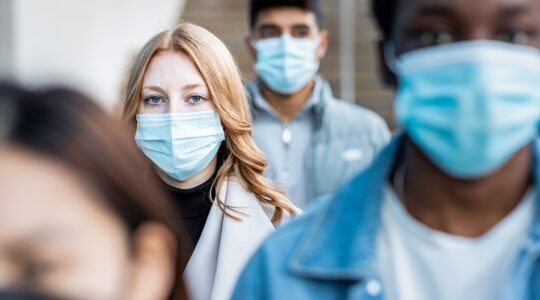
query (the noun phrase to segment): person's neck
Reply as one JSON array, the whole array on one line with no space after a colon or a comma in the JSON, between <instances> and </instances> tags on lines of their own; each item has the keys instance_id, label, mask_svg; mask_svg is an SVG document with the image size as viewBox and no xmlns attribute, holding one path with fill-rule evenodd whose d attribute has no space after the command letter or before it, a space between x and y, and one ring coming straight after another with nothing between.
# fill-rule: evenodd
<instances>
[{"instance_id":1,"label":"person's neck","mask_svg":"<svg viewBox=\"0 0 540 300\"><path fill-rule=\"evenodd\" d=\"M268 88L265 84L261 82L261 93L264 98L268 103L274 110L278 115L282 122L287 123L291 120L298 115L312 94L315 83L314 78L312 80L298 91L292 94L288 95L283 95L275 92Z\"/></svg>"},{"instance_id":2,"label":"person's neck","mask_svg":"<svg viewBox=\"0 0 540 300\"><path fill-rule=\"evenodd\" d=\"M407 137L405 147L404 170L402 186L402 196L406 208L412 216L433 229L451 234L469 237L478 237L487 232L513 210L520 202L526 193L531 183L531 165L532 151L530 146L521 149L500 169L491 174L481 178L472 180L463 180L454 178L439 170ZM400 184L394 182L394 187Z\"/></svg>"},{"instance_id":3,"label":"person's neck","mask_svg":"<svg viewBox=\"0 0 540 300\"><path fill-rule=\"evenodd\" d=\"M198 173L184 181L180 181L170 177L159 169L157 171L159 177L168 185L176 188L185 190L194 188L199 186L207 181L212 177L216 170L217 166L217 154L213 159L208 166Z\"/></svg>"}]
</instances>

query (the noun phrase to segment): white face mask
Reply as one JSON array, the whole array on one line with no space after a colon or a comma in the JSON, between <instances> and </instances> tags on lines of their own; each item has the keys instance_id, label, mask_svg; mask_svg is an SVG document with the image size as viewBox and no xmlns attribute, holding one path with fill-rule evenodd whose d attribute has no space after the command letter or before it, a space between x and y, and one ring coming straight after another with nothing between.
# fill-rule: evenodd
<instances>
[{"instance_id":1,"label":"white face mask","mask_svg":"<svg viewBox=\"0 0 540 300\"><path fill-rule=\"evenodd\" d=\"M217 153L224 138L224 132L217 112L213 110L184 113L156 114L145 114L137 115L137 130L135 136L136 143L149 159L164 172L176 180L183 181L195 175L208 166Z\"/></svg>"},{"instance_id":2,"label":"white face mask","mask_svg":"<svg viewBox=\"0 0 540 300\"><path fill-rule=\"evenodd\" d=\"M278 93L287 95L295 93L307 84L313 77L316 73L319 67L319 61L316 55L317 48L320 43L320 39L294 38L286 34L276 38L271 38L254 41L253 45L257 52L257 62L255 66L256 71L262 80L269 88Z\"/></svg>"}]
</instances>

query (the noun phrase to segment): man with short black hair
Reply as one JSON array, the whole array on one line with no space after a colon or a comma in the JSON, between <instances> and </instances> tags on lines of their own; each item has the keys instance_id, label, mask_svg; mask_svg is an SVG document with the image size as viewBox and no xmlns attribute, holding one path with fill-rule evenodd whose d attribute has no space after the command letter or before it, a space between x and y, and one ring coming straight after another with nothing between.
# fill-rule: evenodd
<instances>
[{"instance_id":1,"label":"man with short black hair","mask_svg":"<svg viewBox=\"0 0 540 300\"><path fill-rule=\"evenodd\" d=\"M389 132L385 123L378 115L366 109L335 99L327 82L317 74L320 59L324 57L328 43L328 32L322 29L322 15L319 0L251 0L250 5L250 35L246 40L246 44L256 63L254 67L259 78L246 85L254 117L254 140L265 156L269 165L267 173L270 178L280 183L292 201L301 208L305 208L315 197L331 193L341 186L352 176L371 162L380 148L384 146L389 138Z\"/></svg>"},{"instance_id":2,"label":"man with short black hair","mask_svg":"<svg viewBox=\"0 0 540 300\"><path fill-rule=\"evenodd\" d=\"M348 184L304 216L286 225L269 238L248 265L238 284L234 299L366 299L439 300L473 299L486 300L540 300L540 204L538 194L540 182L540 141L537 137L540 118L540 0L372 0L373 10L382 33L380 57L386 82L396 87L395 109L396 119L405 132L395 137L371 166Z\"/></svg>"}]
</instances>

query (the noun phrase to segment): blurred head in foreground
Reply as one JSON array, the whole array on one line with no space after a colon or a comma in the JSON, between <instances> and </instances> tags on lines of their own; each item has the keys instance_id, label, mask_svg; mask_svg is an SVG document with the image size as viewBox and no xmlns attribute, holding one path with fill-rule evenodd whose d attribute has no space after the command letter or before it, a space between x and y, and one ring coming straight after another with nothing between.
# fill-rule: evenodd
<instances>
[{"instance_id":1,"label":"blurred head in foreground","mask_svg":"<svg viewBox=\"0 0 540 300\"><path fill-rule=\"evenodd\" d=\"M74 91L62 89L52 89L41 91L27 91L12 85L0 84L0 291L29 291L63 299L183 299L185 293L180 277L183 263L180 239L170 215L172 211L167 200L155 186L150 178L142 180L138 174L147 168L139 153L118 125L90 100Z\"/></svg>"}]
</instances>

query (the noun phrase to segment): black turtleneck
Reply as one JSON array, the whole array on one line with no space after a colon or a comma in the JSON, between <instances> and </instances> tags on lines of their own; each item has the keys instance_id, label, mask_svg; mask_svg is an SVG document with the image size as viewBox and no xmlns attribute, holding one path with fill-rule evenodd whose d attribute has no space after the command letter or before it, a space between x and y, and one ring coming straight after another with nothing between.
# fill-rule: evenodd
<instances>
[{"instance_id":1,"label":"black turtleneck","mask_svg":"<svg viewBox=\"0 0 540 300\"><path fill-rule=\"evenodd\" d=\"M212 200L213 196L210 192L211 186L215 179L215 173L210 179L196 187L188 189L181 189L169 186L168 185L168 190L178 210L178 215L185 231L192 243L188 247L188 254L191 256L198 241L201 235L208 216L212 205Z\"/></svg>"}]
</instances>

